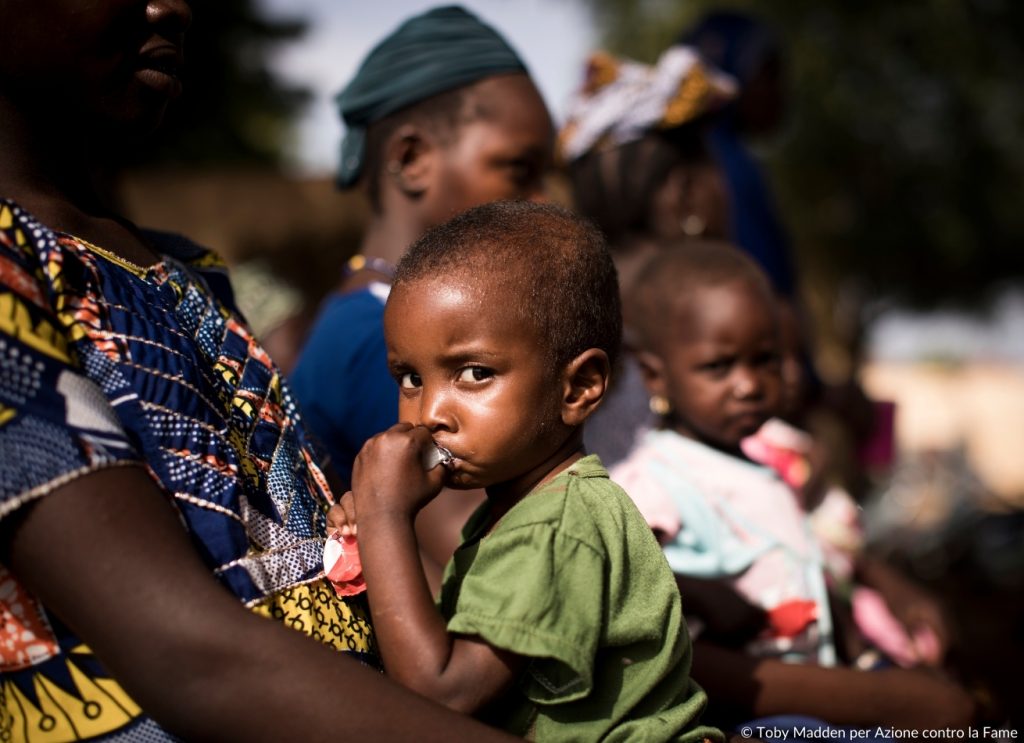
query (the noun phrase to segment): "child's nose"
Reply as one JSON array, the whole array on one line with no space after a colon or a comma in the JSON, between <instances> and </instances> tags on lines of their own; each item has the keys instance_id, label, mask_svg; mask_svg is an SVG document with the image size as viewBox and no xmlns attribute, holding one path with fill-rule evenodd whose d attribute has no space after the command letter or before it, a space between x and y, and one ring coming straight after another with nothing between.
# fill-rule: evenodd
<instances>
[{"instance_id":1,"label":"child's nose","mask_svg":"<svg viewBox=\"0 0 1024 743\"><path fill-rule=\"evenodd\" d=\"M420 423L432 431L443 430L451 430L451 417L449 401L443 391L437 392L424 390L421 405L421 419Z\"/></svg>"},{"instance_id":2,"label":"child's nose","mask_svg":"<svg viewBox=\"0 0 1024 743\"><path fill-rule=\"evenodd\" d=\"M757 397L762 394L764 386L762 376L756 370L740 367L736 372L736 376L733 388L734 394L737 398L742 399Z\"/></svg>"}]
</instances>

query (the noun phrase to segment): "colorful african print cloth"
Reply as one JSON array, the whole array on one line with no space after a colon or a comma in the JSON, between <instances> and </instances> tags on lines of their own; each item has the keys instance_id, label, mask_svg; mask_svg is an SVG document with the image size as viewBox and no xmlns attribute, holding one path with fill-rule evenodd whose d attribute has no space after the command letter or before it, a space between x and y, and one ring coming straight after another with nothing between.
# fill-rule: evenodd
<instances>
[{"instance_id":1,"label":"colorful african print cloth","mask_svg":"<svg viewBox=\"0 0 1024 743\"><path fill-rule=\"evenodd\" d=\"M587 61L583 85L570 100L566 120L558 139L558 153L565 162L570 162L593 150L620 146L639 139L650 131L671 129L683 125L719 108L737 95L735 81L706 62L689 46L673 46L664 52L653 67L631 60L617 58L605 52L594 52Z\"/></svg>"},{"instance_id":2,"label":"colorful african print cloth","mask_svg":"<svg viewBox=\"0 0 1024 743\"><path fill-rule=\"evenodd\" d=\"M175 506L209 570L249 608L372 663L377 663L366 607L359 598L339 598L322 576L325 509L333 499L287 385L235 310L224 266L215 256L181 237L162 233L145 233L163 259L149 268L138 267L80 239L51 231L10 201L0 200L0 521L78 476L108 467L142 464ZM171 737L141 711L84 645L0 565L0 740L167 740Z\"/></svg>"}]
</instances>

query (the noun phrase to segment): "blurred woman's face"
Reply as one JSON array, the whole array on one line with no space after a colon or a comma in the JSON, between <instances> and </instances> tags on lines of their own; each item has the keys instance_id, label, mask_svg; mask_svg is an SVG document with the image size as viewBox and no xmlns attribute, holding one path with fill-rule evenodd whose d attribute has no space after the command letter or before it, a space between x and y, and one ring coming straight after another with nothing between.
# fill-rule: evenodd
<instances>
[{"instance_id":1,"label":"blurred woman's face","mask_svg":"<svg viewBox=\"0 0 1024 743\"><path fill-rule=\"evenodd\" d=\"M652 195L650 219L651 230L656 237L670 240L688 237L699 237L707 239L724 239L728 237L729 221L728 192L723 173L714 161L710 159L702 162L677 164L668 174L664 182Z\"/></svg>"},{"instance_id":2,"label":"blurred woman's face","mask_svg":"<svg viewBox=\"0 0 1024 743\"><path fill-rule=\"evenodd\" d=\"M187 0L8 0L0 4L0 22L5 31L0 43L0 95L38 116L62 115L76 129L118 137L149 133L159 122L168 103L180 93L184 34L192 18Z\"/></svg>"},{"instance_id":3,"label":"blurred woman's face","mask_svg":"<svg viewBox=\"0 0 1024 743\"><path fill-rule=\"evenodd\" d=\"M435 180L424 201L425 220L428 226L439 224L474 206L500 200L545 200L544 177L550 165L554 133L552 121L540 93L526 74L513 74L488 78L474 85L475 105L487 107L487 115L458 125L451 141L440 148Z\"/></svg>"}]
</instances>

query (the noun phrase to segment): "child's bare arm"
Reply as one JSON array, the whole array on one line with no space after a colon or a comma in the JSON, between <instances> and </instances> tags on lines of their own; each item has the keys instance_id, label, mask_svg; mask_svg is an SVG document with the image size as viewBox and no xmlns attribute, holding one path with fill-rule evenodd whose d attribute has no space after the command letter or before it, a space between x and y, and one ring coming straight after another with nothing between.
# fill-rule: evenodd
<instances>
[{"instance_id":1,"label":"child's bare arm","mask_svg":"<svg viewBox=\"0 0 1024 743\"><path fill-rule=\"evenodd\" d=\"M444 472L441 466L425 473L419 453L431 444L428 430L401 423L368 441L358 456L354 468L353 489L359 520L360 554L381 655L388 674L408 688L458 711L473 713L501 695L516 681L525 660L473 639L449 635L444 620L435 607L421 563L414 527L416 512L440 491Z\"/></svg>"},{"instance_id":2,"label":"child's bare arm","mask_svg":"<svg viewBox=\"0 0 1024 743\"><path fill-rule=\"evenodd\" d=\"M956 684L924 671L897 669L869 671L786 663L776 659L761 659L702 641L694 643L693 678L704 687L713 703L729 708L731 713L749 719L782 714L799 714L812 716L836 725L868 727L882 724L911 729L964 728L971 724L976 714L976 705L970 694Z\"/></svg>"}]
</instances>

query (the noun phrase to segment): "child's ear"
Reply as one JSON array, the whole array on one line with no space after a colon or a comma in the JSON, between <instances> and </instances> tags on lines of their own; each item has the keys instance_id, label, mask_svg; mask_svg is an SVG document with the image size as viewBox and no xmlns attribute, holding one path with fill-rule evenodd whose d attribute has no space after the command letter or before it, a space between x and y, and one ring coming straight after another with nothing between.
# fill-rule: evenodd
<instances>
[{"instance_id":1,"label":"child's ear","mask_svg":"<svg viewBox=\"0 0 1024 743\"><path fill-rule=\"evenodd\" d=\"M562 422L569 426L579 426L595 411L606 393L610 376L610 362L606 352L596 348L589 348L567 364L563 373Z\"/></svg>"},{"instance_id":2,"label":"child's ear","mask_svg":"<svg viewBox=\"0 0 1024 743\"><path fill-rule=\"evenodd\" d=\"M388 179L405 195L412 198L418 198L427 190L434 167L434 160L437 150L434 140L422 128L412 124L407 124L400 127L389 140L385 153L386 157L384 178Z\"/></svg>"},{"instance_id":3,"label":"child's ear","mask_svg":"<svg viewBox=\"0 0 1024 743\"><path fill-rule=\"evenodd\" d=\"M660 356L652 352L644 350L636 350L633 355L640 369L642 379L648 395L666 397L668 392L664 363Z\"/></svg>"}]
</instances>

